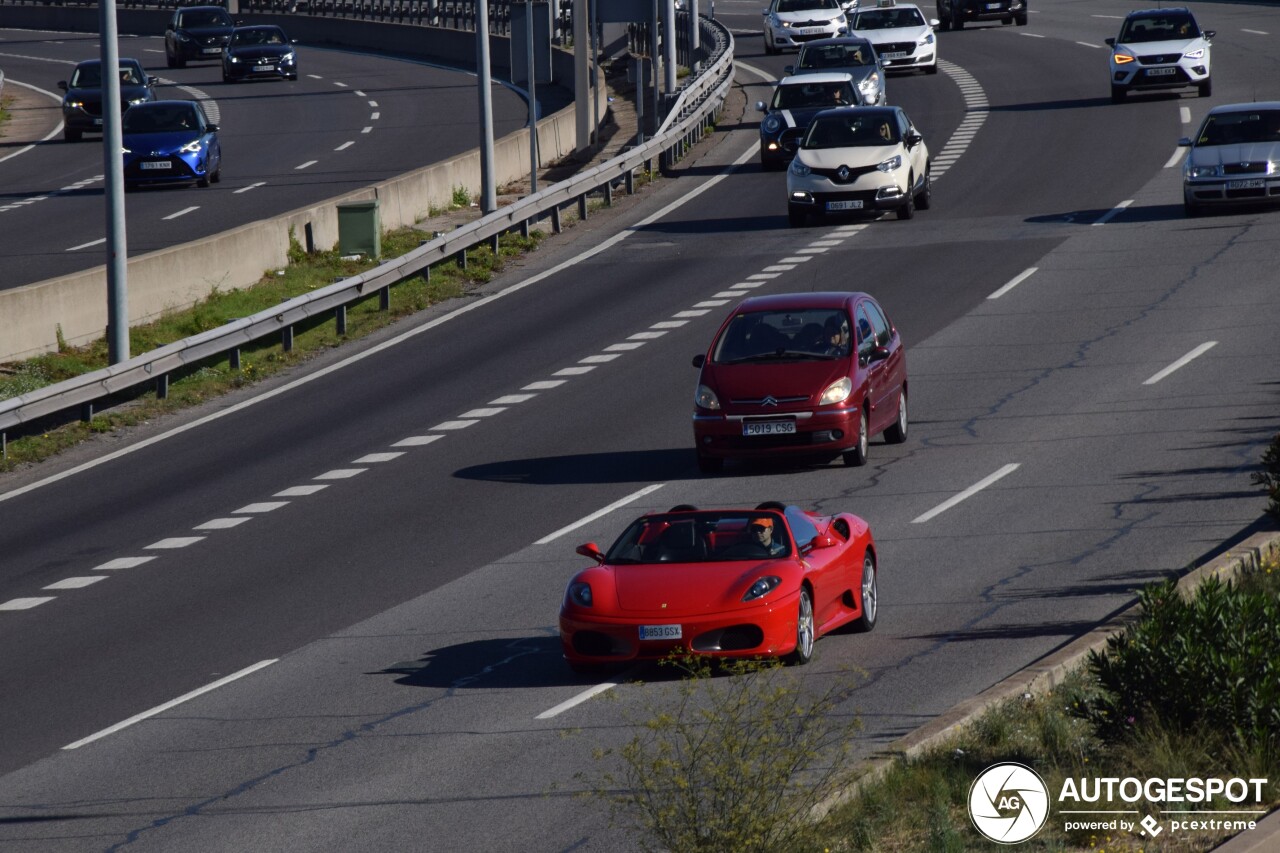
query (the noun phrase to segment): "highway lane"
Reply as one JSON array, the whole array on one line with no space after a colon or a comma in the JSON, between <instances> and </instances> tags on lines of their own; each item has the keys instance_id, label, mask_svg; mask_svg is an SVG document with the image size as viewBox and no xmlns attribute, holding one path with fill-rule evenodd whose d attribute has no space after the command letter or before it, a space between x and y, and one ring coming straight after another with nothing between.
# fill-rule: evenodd
<instances>
[{"instance_id":1,"label":"highway lane","mask_svg":"<svg viewBox=\"0 0 1280 853\"><path fill-rule=\"evenodd\" d=\"M1133 585L1198 559L1254 521L1262 507L1245 474L1276 427L1273 366L1265 353L1277 311L1258 269L1275 237L1275 214L1242 213L1189 222L1173 214L1177 176L1156 157L1096 170L1088 148L1045 159L1095 186L1080 206L1073 185L1042 191L1023 174L1001 171L980 143L1016 118L994 111L974 145L938 185L939 206L912 221L786 230L780 210L779 177L747 168L597 258L486 305L342 371L134 455L126 483L121 461L6 502L0 602L21 594L57 596L0 624L9 682L33 686L3 726L44 747L5 747L9 768L260 660L285 659L182 709L0 778L5 814L65 818L4 827L8 844L41 849L86 849L137 837L131 848L243 849L303 838L308 849L348 849L356 837L389 848L442 837L428 848L545 849L625 847L592 806L545 794L553 782L569 788L592 743L617 743L628 715L660 697L661 685L618 690L619 703L589 703L543 724L534 717L590 685L563 671L554 650L554 612L579 540L607 542L633 512L685 502L709 506L776 498L867 515L882 546L882 624L875 634L823 639L812 678L854 662L874 679L853 701L868 721L867 747L926 719L1063 642L1131 598ZM869 470L733 467L724 478L699 478L688 452L689 356L703 345L725 307L693 308L823 236L839 244L760 286L764 291L867 283L909 336L914 434L901 448L874 444ZM127 555L213 519L241 515L251 520L78 590L40 593L41 587ZM941 199L977 172L976 195L1040 199L1034 210L981 215ZM330 470L368 469L270 512L235 512ZM653 482L663 488L546 546L531 542ZM949 497L1014 463L1019 468L959 506L917 523ZM552 389L521 390L587 358L621 353ZM958 93L938 87L939 110L898 97L916 117L959 109ZM1130 146L1169 151L1166 128L1142 125ZM1149 386L1145 383L1206 339L1217 342L1206 354ZM462 429L438 428L477 408L503 408ZM683 179L637 206L646 214L684 187ZM606 349L658 330L667 332L631 351ZM48 514L48 506L86 522L70 532ZM995 104L1009 75L980 78ZM1104 226L1089 224L1124 199L1134 202ZM412 435L442 435L430 445L393 449ZM987 298L1034 265L1038 270L995 300ZM1084 99L1095 84L1086 79L1062 97ZM1098 122L1125 121L1123 112L1098 107ZM566 248L532 262L527 272L563 258ZM357 464L371 453L399 451L406 456ZM519 392L537 394L524 402L486 405ZM561 737L561 726L586 730L583 740Z\"/></svg>"},{"instance_id":2,"label":"highway lane","mask_svg":"<svg viewBox=\"0 0 1280 853\"><path fill-rule=\"evenodd\" d=\"M182 69L165 68L162 36L123 36L120 55L137 57L161 81L157 96L201 99L212 119L219 123L225 163L222 182L209 188L163 188L129 194L126 204L128 248L131 255L154 251L311 204L454 156L478 146L479 119L474 75L414 62L298 45L300 80L222 83L219 63L193 63ZM102 151L100 137L90 136L78 144L66 144L59 137L0 164L0 256L6 260L0 286L13 287L93 267L103 262ZM97 39L92 35L2 30L0 57L8 78L60 95L55 84L69 77L76 61L96 56ZM523 96L506 86L493 86L494 134L499 137L525 126L527 113ZM563 106L564 93L550 86L540 98L546 108Z\"/></svg>"}]
</instances>

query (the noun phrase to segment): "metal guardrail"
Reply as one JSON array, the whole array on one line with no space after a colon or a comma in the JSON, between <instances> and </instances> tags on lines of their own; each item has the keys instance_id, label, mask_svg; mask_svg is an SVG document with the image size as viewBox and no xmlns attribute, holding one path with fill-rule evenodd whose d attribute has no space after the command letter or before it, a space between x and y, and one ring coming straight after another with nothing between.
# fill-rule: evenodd
<instances>
[{"instance_id":1,"label":"metal guardrail","mask_svg":"<svg viewBox=\"0 0 1280 853\"><path fill-rule=\"evenodd\" d=\"M718 53L711 56L702 73L688 80L676 101L670 126L644 144L422 245L407 254L365 272L258 313L93 372L0 402L0 443L6 431L79 408L82 420L92 418L94 403L118 393L154 382L158 396L167 394L169 374L228 353L232 366L238 368L240 348L279 335L286 349L291 345L293 325L333 312L340 329L345 323L345 307L379 292L384 308L389 304L390 287L486 242L496 245L500 235L517 230L526 234L531 224L549 215L555 232L559 232L561 209L576 202L580 219L587 217L589 196L603 191L606 203L611 203L614 184L623 179L628 192L632 191L635 170L657 158L664 167L679 159L710 127L733 80L733 39L726 27L706 18L700 22L708 42L715 43Z\"/></svg>"}]
</instances>

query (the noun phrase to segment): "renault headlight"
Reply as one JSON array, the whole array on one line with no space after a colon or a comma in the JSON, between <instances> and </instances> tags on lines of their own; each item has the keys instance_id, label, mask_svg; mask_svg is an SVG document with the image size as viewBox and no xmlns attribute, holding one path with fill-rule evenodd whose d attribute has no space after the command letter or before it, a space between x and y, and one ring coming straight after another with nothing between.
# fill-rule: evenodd
<instances>
[{"instance_id":1,"label":"renault headlight","mask_svg":"<svg viewBox=\"0 0 1280 853\"><path fill-rule=\"evenodd\" d=\"M891 172L901 167L902 163L901 155L895 155L877 165L878 170L886 173Z\"/></svg>"},{"instance_id":2,"label":"renault headlight","mask_svg":"<svg viewBox=\"0 0 1280 853\"><path fill-rule=\"evenodd\" d=\"M718 410L722 407L717 396L713 390L705 385L699 383L695 395L695 405L700 408L711 410Z\"/></svg>"},{"instance_id":3,"label":"renault headlight","mask_svg":"<svg viewBox=\"0 0 1280 853\"><path fill-rule=\"evenodd\" d=\"M811 175L811 168L804 163L798 157L793 159L790 165L789 172L796 177L805 177Z\"/></svg>"},{"instance_id":4,"label":"renault headlight","mask_svg":"<svg viewBox=\"0 0 1280 853\"><path fill-rule=\"evenodd\" d=\"M819 400L819 405L830 405L842 403L846 401L852 392L853 386L852 380L847 377L843 377L833 383L824 390Z\"/></svg>"}]
</instances>

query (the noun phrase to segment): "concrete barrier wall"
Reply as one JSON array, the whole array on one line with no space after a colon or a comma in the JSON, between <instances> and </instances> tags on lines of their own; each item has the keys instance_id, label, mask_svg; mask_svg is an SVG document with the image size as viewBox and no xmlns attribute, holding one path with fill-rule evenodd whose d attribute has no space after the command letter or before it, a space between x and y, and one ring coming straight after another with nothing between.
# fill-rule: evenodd
<instances>
[{"instance_id":1,"label":"concrete barrier wall","mask_svg":"<svg viewBox=\"0 0 1280 853\"><path fill-rule=\"evenodd\" d=\"M474 198L481 193L479 149L325 202L175 247L129 259L127 277L130 325L137 325L191 306L217 290L225 291L253 285L265 272L286 266L290 229L301 243L309 227L316 248L330 249L337 244L337 203L378 198L381 224L385 231L413 224L426 218L431 207L448 208L455 187L465 187ZM0 361L14 361L57 349L59 335L73 347L90 343L105 334L107 318L105 265L91 270L0 292ZM278 22L303 43L339 43L344 47L420 58L464 68L474 68L475 38L473 33L366 21L244 14L238 18L247 22ZM6 27L97 32L97 9L4 6ZM544 165L571 153L578 147L573 105L538 122L539 159ZM528 128L495 141L494 181L498 186L528 176ZM119 32L163 33L168 12L120 10ZM490 37L495 78L508 68L508 39ZM553 72L562 81L572 81L572 54L553 50ZM599 115L607 111L607 93L601 88Z\"/></svg>"}]
</instances>

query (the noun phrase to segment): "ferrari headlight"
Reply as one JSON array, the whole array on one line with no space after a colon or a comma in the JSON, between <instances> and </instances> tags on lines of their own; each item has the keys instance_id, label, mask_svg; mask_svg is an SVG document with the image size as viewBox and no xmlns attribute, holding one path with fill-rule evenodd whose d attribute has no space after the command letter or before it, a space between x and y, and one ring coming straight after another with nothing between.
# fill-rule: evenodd
<instances>
[{"instance_id":1,"label":"ferrari headlight","mask_svg":"<svg viewBox=\"0 0 1280 853\"><path fill-rule=\"evenodd\" d=\"M766 576L760 578L754 582L742 599L743 603L763 596L775 588L781 583L781 578L774 576Z\"/></svg>"},{"instance_id":2,"label":"ferrari headlight","mask_svg":"<svg viewBox=\"0 0 1280 853\"><path fill-rule=\"evenodd\" d=\"M901 155L894 155L894 156L878 164L876 168L880 171L888 173L901 167L902 163Z\"/></svg>"},{"instance_id":3,"label":"ferrari headlight","mask_svg":"<svg viewBox=\"0 0 1280 853\"><path fill-rule=\"evenodd\" d=\"M860 90L866 92L874 90L879 84L879 77L878 73L872 73L858 84Z\"/></svg>"},{"instance_id":4,"label":"ferrari headlight","mask_svg":"<svg viewBox=\"0 0 1280 853\"><path fill-rule=\"evenodd\" d=\"M1209 178L1222 176L1222 165L1211 165L1199 166L1188 164L1185 169L1185 174L1187 178Z\"/></svg>"},{"instance_id":5,"label":"ferrari headlight","mask_svg":"<svg viewBox=\"0 0 1280 853\"><path fill-rule=\"evenodd\" d=\"M179 149L180 153L198 153L201 148L201 140L197 139L190 142L183 146Z\"/></svg>"},{"instance_id":6,"label":"ferrari headlight","mask_svg":"<svg viewBox=\"0 0 1280 853\"><path fill-rule=\"evenodd\" d=\"M768 133L776 133L782 126L783 122L780 116L772 114L765 117L762 123L762 129Z\"/></svg>"},{"instance_id":7,"label":"ferrari headlight","mask_svg":"<svg viewBox=\"0 0 1280 853\"><path fill-rule=\"evenodd\" d=\"M1185 59L1199 59L1203 57L1205 53L1204 48L1200 48L1193 51L1188 52L1183 55Z\"/></svg>"},{"instance_id":8,"label":"ferrari headlight","mask_svg":"<svg viewBox=\"0 0 1280 853\"><path fill-rule=\"evenodd\" d=\"M695 405L700 408L711 410L718 410L722 407L717 396L713 390L705 385L699 383L695 396Z\"/></svg>"},{"instance_id":9,"label":"ferrari headlight","mask_svg":"<svg viewBox=\"0 0 1280 853\"><path fill-rule=\"evenodd\" d=\"M851 379L847 377L843 377L833 383L824 390L819 400L819 405L829 405L842 403L847 400L851 393L853 388L853 384Z\"/></svg>"},{"instance_id":10,"label":"ferrari headlight","mask_svg":"<svg viewBox=\"0 0 1280 853\"><path fill-rule=\"evenodd\" d=\"M796 177L805 177L811 174L811 168L798 158L793 159L790 165L789 172Z\"/></svg>"},{"instance_id":11,"label":"ferrari headlight","mask_svg":"<svg viewBox=\"0 0 1280 853\"><path fill-rule=\"evenodd\" d=\"M592 607L592 593L589 583L577 581L570 584L567 591L568 598L573 603L582 607Z\"/></svg>"},{"instance_id":12,"label":"ferrari headlight","mask_svg":"<svg viewBox=\"0 0 1280 853\"><path fill-rule=\"evenodd\" d=\"M1135 57L1129 54L1117 52L1113 54L1113 61L1118 65L1124 65L1135 61Z\"/></svg>"}]
</instances>

